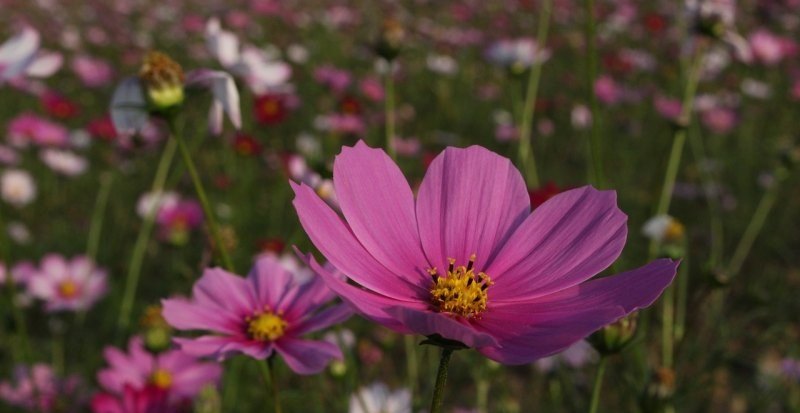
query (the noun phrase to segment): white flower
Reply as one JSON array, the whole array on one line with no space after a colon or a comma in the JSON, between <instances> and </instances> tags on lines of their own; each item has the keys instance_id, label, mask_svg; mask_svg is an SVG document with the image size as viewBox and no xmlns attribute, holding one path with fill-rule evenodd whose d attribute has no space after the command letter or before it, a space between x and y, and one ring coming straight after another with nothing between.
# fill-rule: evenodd
<instances>
[{"instance_id":1,"label":"white flower","mask_svg":"<svg viewBox=\"0 0 800 413\"><path fill-rule=\"evenodd\" d=\"M144 218L155 208L156 215L161 208L167 207L167 208L175 206L180 200L180 196L176 193L171 191L165 192L149 192L142 195L137 202L136 211L140 217Z\"/></svg>"},{"instance_id":2,"label":"white flower","mask_svg":"<svg viewBox=\"0 0 800 413\"><path fill-rule=\"evenodd\" d=\"M450 56L438 54L429 54L426 60L428 69L435 73L446 75L454 75L458 70L458 63Z\"/></svg>"},{"instance_id":3,"label":"white flower","mask_svg":"<svg viewBox=\"0 0 800 413\"><path fill-rule=\"evenodd\" d=\"M642 234L652 240L659 242L675 240L682 236L684 231L683 225L673 217L665 214L656 216L646 221L642 228Z\"/></svg>"},{"instance_id":4,"label":"white flower","mask_svg":"<svg viewBox=\"0 0 800 413\"><path fill-rule=\"evenodd\" d=\"M30 27L26 27L17 35L0 45L0 85L7 81L26 76L35 77L47 77L53 74L60 68L63 59L60 54L52 52L46 52L39 49L40 39L38 32Z\"/></svg>"},{"instance_id":5,"label":"white flower","mask_svg":"<svg viewBox=\"0 0 800 413\"><path fill-rule=\"evenodd\" d=\"M354 394L350 396L349 413L409 413L412 411L411 406L411 392L407 389L401 389L391 392L385 384L381 383L374 383L368 387L362 388L358 391L358 395Z\"/></svg>"},{"instance_id":6,"label":"white flower","mask_svg":"<svg viewBox=\"0 0 800 413\"><path fill-rule=\"evenodd\" d=\"M76 176L85 172L88 166L86 159L68 151L55 149L45 149L40 154L40 159L49 167L56 172L68 176Z\"/></svg>"},{"instance_id":7,"label":"white flower","mask_svg":"<svg viewBox=\"0 0 800 413\"><path fill-rule=\"evenodd\" d=\"M28 172L21 170L11 169L4 172L0 180L0 193L2 193L2 199L8 203L17 207L25 206L34 200L36 196L36 186L34 180Z\"/></svg>"}]
</instances>

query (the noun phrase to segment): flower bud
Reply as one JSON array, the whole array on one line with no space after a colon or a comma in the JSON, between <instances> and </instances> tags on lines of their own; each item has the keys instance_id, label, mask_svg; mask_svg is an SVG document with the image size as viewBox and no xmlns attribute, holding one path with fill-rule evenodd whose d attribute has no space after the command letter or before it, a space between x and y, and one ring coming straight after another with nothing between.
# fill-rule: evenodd
<instances>
[{"instance_id":1,"label":"flower bud","mask_svg":"<svg viewBox=\"0 0 800 413\"><path fill-rule=\"evenodd\" d=\"M405 30L399 21L393 18L389 18L384 20L381 33L377 42L375 45L375 53L386 60L392 62L399 54L406 37Z\"/></svg>"},{"instance_id":2,"label":"flower bud","mask_svg":"<svg viewBox=\"0 0 800 413\"><path fill-rule=\"evenodd\" d=\"M169 349L171 345L172 332L171 328L162 315L162 308L158 305L151 305L146 308L145 313L140 321L140 325L144 330L142 335L144 340L145 347L150 351L154 353L158 353Z\"/></svg>"},{"instance_id":3,"label":"flower bud","mask_svg":"<svg viewBox=\"0 0 800 413\"><path fill-rule=\"evenodd\" d=\"M608 355L619 353L631 343L635 337L638 316L635 312L597 331L588 338L588 342L601 354Z\"/></svg>"},{"instance_id":4,"label":"flower bud","mask_svg":"<svg viewBox=\"0 0 800 413\"><path fill-rule=\"evenodd\" d=\"M148 102L154 112L163 112L175 107L181 105L184 99L184 75L181 66L164 53L151 51L146 56L139 72L139 75L144 84Z\"/></svg>"}]
</instances>

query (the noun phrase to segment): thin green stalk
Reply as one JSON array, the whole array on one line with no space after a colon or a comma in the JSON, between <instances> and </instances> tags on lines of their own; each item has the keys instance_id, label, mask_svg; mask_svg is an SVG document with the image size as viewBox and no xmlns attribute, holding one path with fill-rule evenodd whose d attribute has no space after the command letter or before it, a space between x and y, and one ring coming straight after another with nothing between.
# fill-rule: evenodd
<instances>
[{"instance_id":1,"label":"thin green stalk","mask_svg":"<svg viewBox=\"0 0 800 413\"><path fill-rule=\"evenodd\" d=\"M689 257L684 257L681 265L679 268L676 283L677 292L676 299L675 321L674 336L674 341L678 342L682 341L685 333L686 320L689 290L688 286L689 284L688 280L690 264ZM689 247L684 241L684 250Z\"/></svg>"},{"instance_id":2,"label":"thin green stalk","mask_svg":"<svg viewBox=\"0 0 800 413\"><path fill-rule=\"evenodd\" d=\"M589 169L590 177L590 182L600 187L605 186L602 153L602 145L600 131L600 121L599 110L596 96L594 90L594 86L597 75L597 58L595 0L585 0L585 9L587 16L585 31L585 36L587 60L587 77L588 97L592 120L591 125L589 151L589 157L591 165Z\"/></svg>"},{"instance_id":3,"label":"thin green stalk","mask_svg":"<svg viewBox=\"0 0 800 413\"><path fill-rule=\"evenodd\" d=\"M195 190L205 214L207 224L212 238L216 246L215 251L217 251L226 270L235 273L234 267L220 235L219 228L213 211L210 206L205 190L189 151L173 119L169 123L173 140L177 142L178 147L184 162L192 180Z\"/></svg>"},{"instance_id":4,"label":"thin green stalk","mask_svg":"<svg viewBox=\"0 0 800 413\"><path fill-rule=\"evenodd\" d=\"M740 270L775 203L780 189L781 183L788 177L789 173L785 167L781 166L774 172L775 178L774 183L767 190L762 197L744 233L737 246L728 266L728 275L732 277L738 274Z\"/></svg>"},{"instance_id":5,"label":"thin green stalk","mask_svg":"<svg viewBox=\"0 0 800 413\"><path fill-rule=\"evenodd\" d=\"M661 300L662 306L662 329L661 333L662 339L662 366L671 369L673 365L674 343L674 329L675 323L674 319L675 309L675 286L671 285L665 291Z\"/></svg>"},{"instance_id":6,"label":"thin green stalk","mask_svg":"<svg viewBox=\"0 0 800 413\"><path fill-rule=\"evenodd\" d=\"M33 361L33 357L30 346L30 342L24 313L18 304L16 298L16 283L11 273L11 253L10 244L7 235L7 230L2 213L2 207L0 204L0 264L5 265L7 274L6 279L6 295L12 314L17 335L15 342L14 355L17 360L23 362L31 368Z\"/></svg>"},{"instance_id":7,"label":"thin green stalk","mask_svg":"<svg viewBox=\"0 0 800 413\"><path fill-rule=\"evenodd\" d=\"M145 252L154 226L157 209L155 202L145 216L135 242L133 252L129 263L117 326L117 341L121 340L124 330L128 328L133 305L141 272ZM155 176L150 189L150 194L159 194L163 192L168 173L176 152L177 144L174 139L170 139L165 146L161 158L157 167Z\"/></svg>"},{"instance_id":8,"label":"thin green stalk","mask_svg":"<svg viewBox=\"0 0 800 413\"><path fill-rule=\"evenodd\" d=\"M448 364L454 350L449 348L442 348L441 356L438 368L434 391L431 402L430 413L441 413L443 401L444 389L447 379Z\"/></svg>"},{"instance_id":9,"label":"thin green stalk","mask_svg":"<svg viewBox=\"0 0 800 413\"><path fill-rule=\"evenodd\" d=\"M274 413L280 413L282 412L276 378L274 364L274 357L272 356L264 360L260 360L258 363L263 378L267 387L267 393L271 394L271 396L273 403L273 409Z\"/></svg>"},{"instance_id":10,"label":"thin green stalk","mask_svg":"<svg viewBox=\"0 0 800 413\"><path fill-rule=\"evenodd\" d=\"M687 129L691 122L691 117L694 99L699 83L703 61L704 51L699 48L696 52L692 66L689 71L685 87L682 104L682 109L680 117L680 124L676 129L673 136L673 143L658 204L655 213L656 216L668 213L671 201L672 194L681 160L683 149L687 135ZM655 240L651 240L649 250L649 255L651 259L656 256L658 249L658 242Z\"/></svg>"},{"instance_id":11,"label":"thin green stalk","mask_svg":"<svg viewBox=\"0 0 800 413\"><path fill-rule=\"evenodd\" d=\"M238 392L239 388L238 383L242 373L243 359L242 357L237 357L232 359L226 369L225 382L223 387L222 402L223 412L236 411L238 398Z\"/></svg>"},{"instance_id":12,"label":"thin green stalk","mask_svg":"<svg viewBox=\"0 0 800 413\"><path fill-rule=\"evenodd\" d=\"M412 406L416 395L416 389L419 375L418 368L417 346L413 335L405 335L404 340L406 359L407 381L407 385L408 389L411 394Z\"/></svg>"},{"instance_id":13,"label":"thin green stalk","mask_svg":"<svg viewBox=\"0 0 800 413\"><path fill-rule=\"evenodd\" d=\"M524 171L528 184L536 188L540 185L532 142L531 131L535 108L535 103L538 93L538 89L541 77L543 62L534 62L529 75L526 93L521 115L519 134L518 156L520 164ZM545 0L539 15L537 36L536 41L537 47L543 50L547 40L552 0Z\"/></svg>"},{"instance_id":14,"label":"thin green stalk","mask_svg":"<svg viewBox=\"0 0 800 413\"><path fill-rule=\"evenodd\" d=\"M720 265L723 258L724 238L724 227L722 221L722 213L718 198L713 188L713 178L706 168L699 168L701 172L701 178L703 182L703 188L709 209L709 220L711 239L710 254L708 264L710 268L717 269ZM688 136L691 148L696 162L701 162L708 159L702 139L697 130L691 130Z\"/></svg>"},{"instance_id":15,"label":"thin green stalk","mask_svg":"<svg viewBox=\"0 0 800 413\"><path fill-rule=\"evenodd\" d=\"M598 410L600 396L603 380L604 375L607 362L607 357L601 356L598 364L593 386L592 395L591 397L589 413L596 413Z\"/></svg>"},{"instance_id":16,"label":"thin green stalk","mask_svg":"<svg viewBox=\"0 0 800 413\"><path fill-rule=\"evenodd\" d=\"M396 159L396 151L395 147L396 129L395 96L395 91L393 75L393 63L389 60L388 65L387 72L384 77L385 79L385 130L386 146L387 152L392 159Z\"/></svg>"},{"instance_id":17,"label":"thin green stalk","mask_svg":"<svg viewBox=\"0 0 800 413\"><path fill-rule=\"evenodd\" d=\"M91 221L87 244L87 254L92 260L96 260L96 257L98 249L107 205L114 176L112 172L104 172L100 178L100 187L94 208Z\"/></svg>"}]
</instances>

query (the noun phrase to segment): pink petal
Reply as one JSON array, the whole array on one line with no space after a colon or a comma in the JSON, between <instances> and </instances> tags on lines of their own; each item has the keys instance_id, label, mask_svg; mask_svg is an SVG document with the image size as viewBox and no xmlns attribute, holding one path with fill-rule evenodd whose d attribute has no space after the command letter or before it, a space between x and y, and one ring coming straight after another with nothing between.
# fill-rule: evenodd
<instances>
[{"instance_id":1,"label":"pink petal","mask_svg":"<svg viewBox=\"0 0 800 413\"><path fill-rule=\"evenodd\" d=\"M305 184L290 183L295 193L294 204L303 227L314 244L333 265L359 284L384 296L407 302L420 300L427 292L407 279L396 275L378 262L356 239L351 231L337 214Z\"/></svg>"},{"instance_id":2,"label":"pink petal","mask_svg":"<svg viewBox=\"0 0 800 413\"><path fill-rule=\"evenodd\" d=\"M241 330L240 327L241 320L228 313L213 307L204 306L184 299L177 298L162 300L163 309L162 314L168 323L173 327L180 330L209 330L223 333L234 334L239 334Z\"/></svg>"},{"instance_id":3,"label":"pink petal","mask_svg":"<svg viewBox=\"0 0 800 413\"><path fill-rule=\"evenodd\" d=\"M219 268L209 268L204 271L202 276L195 284L193 288L193 297L196 301L198 305L210 305L225 309L238 316L245 316L250 314L258 305L251 291L250 286L247 281L243 278L225 271Z\"/></svg>"},{"instance_id":4,"label":"pink petal","mask_svg":"<svg viewBox=\"0 0 800 413\"><path fill-rule=\"evenodd\" d=\"M558 194L534 210L508 240L493 264L484 270L496 283L489 291L492 301L512 302L541 296L579 284L597 274L614 262L621 252L626 240L627 231L626 222L628 217L616 207L616 194L612 191L599 191L587 186Z\"/></svg>"},{"instance_id":5,"label":"pink petal","mask_svg":"<svg viewBox=\"0 0 800 413\"><path fill-rule=\"evenodd\" d=\"M263 255L258 257L248 277L248 281L257 298L257 302L256 307L268 306L274 311L284 311L285 304L281 305L281 301L286 295L288 290L294 287L295 285L292 275L281 264L276 257L269 255Z\"/></svg>"},{"instance_id":6,"label":"pink petal","mask_svg":"<svg viewBox=\"0 0 800 413\"><path fill-rule=\"evenodd\" d=\"M427 304L420 302L409 302L396 300L347 283L319 265L309 253L303 259L315 273L322 277L328 287L366 318L383 325L397 332L404 334L409 334L413 332L393 315L387 313L387 309L398 306L407 306L421 310L426 308Z\"/></svg>"},{"instance_id":7,"label":"pink petal","mask_svg":"<svg viewBox=\"0 0 800 413\"><path fill-rule=\"evenodd\" d=\"M273 347L272 343L258 343L230 337L210 336L203 336L195 339L183 338L176 338L172 340L179 346L181 350L188 354L199 357L211 357L219 361L223 360L237 352L259 359L264 359L272 353Z\"/></svg>"},{"instance_id":8,"label":"pink petal","mask_svg":"<svg viewBox=\"0 0 800 413\"><path fill-rule=\"evenodd\" d=\"M345 321L352 315L353 311L352 307L348 304L338 304L328 308L317 314L307 319L292 329L297 335L311 333Z\"/></svg>"},{"instance_id":9,"label":"pink petal","mask_svg":"<svg viewBox=\"0 0 800 413\"><path fill-rule=\"evenodd\" d=\"M383 150L370 148L362 140L353 147L343 147L341 153L335 158L333 179L337 198L345 218L352 231L363 246L372 256L387 268L399 276L408 278L418 285L431 283L426 271L430 266L422 250L415 215L413 194L408 183L399 168Z\"/></svg>"},{"instance_id":10,"label":"pink petal","mask_svg":"<svg viewBox=\"0 0 800 413\"><path fill-rule=\"evenodd\" d=\"M477 254L476 267L481 269L486 267L517 226L530 213L530 200L523 178L509 160L477 145L465 149L447 148L432 162L420 186L416 207L419 230L423 248L430 262L442 272L447 266L447 258L454 258L458 265L465 265L472 254Z\"/></svg>"},{"instance_id":11,"label":"pink petal","mask_svg":"<svg viewBox=\"0 0 800 413\"><path fill-rule=\"evenodd\" d=\"M496 346L498 341L490 334L484 331L480 331L473 326L465 322L461 322L445 314L434 312L430 310L416 310L403 307L394 307L386 310L388 313L393 315L412 331L419 334L427 336L438 334L447 339L458 341L472 348L478 348L486 346Z\"/></svg>"},{"instance_id":12,"label":"pink petal","mask_svg":"<svg viewBox=\"0 0 800 413\"><path fill-rule=\"evenodd\" d=\"M558 352L602 327L640 308L646 307L653 303L674 278L679 263L662 258L643 267L614 276L596 279L526 303L508 304L495 304L485 313L481 323L482 327L500 337L498 347L481 349L482 353L499 362L509 364L523 364Z\"/></svg>"},{"instance_id":13,"label":"pink petal","mask_svg":"<svg viewBox=\"0 0 800 413\"><path fill-rule=\"evenodd\" d=\"M205 363L193 361L192 364L173 373L173 385L171 389L176 395L184 397L192 397L198 394L207 385L217 383L221 377L222 371L221 365L214 363Z\"/></svg>"},{"instance_id":14,"label":"pink petal","mask_svg":"<svg viewBox=\"0 0 800 413\"><path fill-rule=\"evenodd\" d=\"M285 338L278 341L276 349L283 358L287 365L295 372L302 375L316 374L323 370L332 359L342 359L342 355L341 351L338 347L331 343L323 341L313 341L289 338Z\"/></svg>"}]
</instances>

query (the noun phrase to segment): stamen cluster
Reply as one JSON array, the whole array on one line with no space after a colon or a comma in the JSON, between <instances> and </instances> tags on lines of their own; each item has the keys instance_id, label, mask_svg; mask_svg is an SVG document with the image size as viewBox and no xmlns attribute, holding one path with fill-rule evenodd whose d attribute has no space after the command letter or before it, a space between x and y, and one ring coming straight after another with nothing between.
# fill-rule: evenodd
<instances>
[{"instance_id":1,"label":"stamen cluster","mask_svg":"<svg viewBox=\"0 0 800 413\"><path fill-rule=\"evenodd\" d=\"M288 324L279 314L274 313L266 308L265 311L245 318L248 323L247 332L250 337L254 340L263 342L268 341L274 341L283 336Z\"/></svg>"},{"instance_id":2,"label":"stamen cluster","mask_svg":"<svg viewBox=\"0 0 800 413\"><path fill-rule=\"evenodd\" d=\"M487 309L487 290L493 283L488 275L483 272L475 272L474 266L475 256L474 253L466 266L455 266L455 259L449 259L449 266L446 276L440 276L435 267L428 270L432 278L433 284L430 290L432 303L441 312L453 314L467 318L477 318Z\"/></svg>"}]
</instances>

